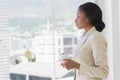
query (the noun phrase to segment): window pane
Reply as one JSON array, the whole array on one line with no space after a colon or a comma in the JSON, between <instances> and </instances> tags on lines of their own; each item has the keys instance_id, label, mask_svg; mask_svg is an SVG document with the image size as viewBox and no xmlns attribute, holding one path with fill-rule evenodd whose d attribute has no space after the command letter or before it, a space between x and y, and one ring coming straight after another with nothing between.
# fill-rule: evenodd
<instances>
[{"instance_id":1,"label":"window pane","mask_svg":"<svg viewBox=\"0 0 120 80\"><path fill-rule=\"evenodd\" d=\"M72 54L73 52L73 48L71 47L68 47L64 48L64 53L68 54Z\"/></svg>"},{"instance_id":2,"label":"window pane","mask_svg":"<svg viewBox=\"0 0 120 80\"><path fill-rule=\"evenodd\" d=\"M64 45L72 45L72 38L64 38L63 41L64 41Z\"/></svg>"}]
</instances>

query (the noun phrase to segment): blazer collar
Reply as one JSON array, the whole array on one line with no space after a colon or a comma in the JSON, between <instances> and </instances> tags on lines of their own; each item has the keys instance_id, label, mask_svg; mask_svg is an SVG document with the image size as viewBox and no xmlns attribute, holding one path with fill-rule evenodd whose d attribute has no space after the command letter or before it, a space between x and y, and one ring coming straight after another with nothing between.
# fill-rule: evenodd
<instances>
[{"instance_id":1,"label":"blazer collar","mask_svg":"<svg viewBox=\"0 0 120 80\"><path fill-rule=\"evenodd\" d=\"M83 33L83 36L89 37L87 36L91 35L91 32L92 34L95 30L96 32L96 29L94 25L87 33Z\"/></svg>"}]
</instances>

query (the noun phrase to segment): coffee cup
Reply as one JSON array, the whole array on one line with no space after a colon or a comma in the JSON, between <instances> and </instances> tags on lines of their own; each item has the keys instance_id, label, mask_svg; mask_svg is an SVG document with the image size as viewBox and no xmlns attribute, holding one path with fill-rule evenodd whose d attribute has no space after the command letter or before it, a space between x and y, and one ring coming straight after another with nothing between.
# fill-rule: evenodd
<instances>
[{"instance_id":1,"label":"coffee cup","mask_svg":"<svg viewBox=\"0 0 120 80\"><path fill-rule=\"evenodd\" d=\"M65 59L70 59L69 55L64 53L60 53L62 54L59 54L58 59L58 61L63 61Z\"/></svg>"}]
</instances>

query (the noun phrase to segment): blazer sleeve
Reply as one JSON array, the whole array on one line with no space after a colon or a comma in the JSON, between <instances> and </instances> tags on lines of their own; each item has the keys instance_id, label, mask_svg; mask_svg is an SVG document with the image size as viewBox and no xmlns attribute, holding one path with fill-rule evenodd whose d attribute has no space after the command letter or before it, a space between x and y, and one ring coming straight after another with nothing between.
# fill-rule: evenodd
<instances>
[{"instance_id":1,"label":"blazer sleeve","mask_svg":"<svg viewBox=\"0 0 120 80\"><path fill-rule=\"evenodd\" d=\"M108 74L109 69L107 61L107 45L105 40L103 36L101 35L94 37L91 41L91 46L94 60L95 66L84 65L80 64L80 68L78 72L78 76L79 75L90 77L101 78L106 78Z\"/></svg>"}]
</instances>

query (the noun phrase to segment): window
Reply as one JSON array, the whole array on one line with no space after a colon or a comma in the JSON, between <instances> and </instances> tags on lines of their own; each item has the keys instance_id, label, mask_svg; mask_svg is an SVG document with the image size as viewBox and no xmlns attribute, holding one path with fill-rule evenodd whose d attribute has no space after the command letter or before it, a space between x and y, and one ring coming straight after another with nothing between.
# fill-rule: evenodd
<instances>
[{"instance_id":1,"label":"window","mask_svg":"<svg viewBox=\"0 0 120 80\"><path fill-rule=\"evenodd\" d=\"M75 72L69 71L60 66L60 62L58 60L59 55L63 52L72 56L74 53L74 49L76 45L77 41L77 34L78 36L77 30L74 23L74 19L76 18L76 13L77 9L80 4L89 1L93 1L91 0L43 0L11 0L10 3L10 18L9 23L10 29L12 33L10 38L11 48L10 58L11 64L11 79L14 80L20 79L25 80L35 80L39 79L48 80L66 80L64 79L71 80L73 77Z\"/></svg>"},{"instance_id":2,"label":"window","mask_svg":"<svg viewBox=\"0 0 120 80\"><path fill-rule=\"evenodd\" d=\"M64 38L63 41L64 41L64 45L72 45L72 38Z\"/></svg>"}]
</instances>

